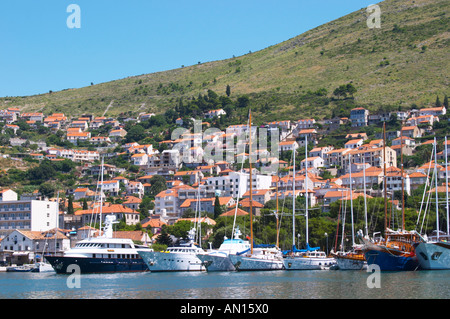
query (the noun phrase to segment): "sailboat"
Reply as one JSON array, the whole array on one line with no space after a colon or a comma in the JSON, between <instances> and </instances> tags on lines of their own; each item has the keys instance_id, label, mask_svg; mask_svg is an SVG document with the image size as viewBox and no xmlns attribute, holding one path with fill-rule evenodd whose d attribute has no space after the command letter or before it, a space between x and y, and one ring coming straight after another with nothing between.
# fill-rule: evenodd
<instances>
[{"instance_id":1,"label":"sailboat","mask_svg":"<svg viewBox=\"0 0 450 319\"><path fill-rule=\"evenodd\" d=\"M450 242L449 219L449 210L448 187L447 142L447 137L445 137L445 151L446 189L446 210L447 230L446 234L438 229L440 228L439 224L438 198L436 149L436 138L434 141L435 167L434 165L435 173L435 183L436 205L436 229L431 236L426 238L426 242L421 242L414 245L419 263L422 269L431 270L435 270L450 269Z\"/></svg>"},{"instance_id":2,"label":"sailboat","mask_svg":"<svg viewBox=\"0 0 450 319\"><path fill-rule=\"evenodd\" d=\"M403 139L401 139L401 167L402 189L402 229L395 231L387 227L387 199L386 190L387 186L386 181L386 160L385 143L383 143L384 180L385 218L385 238L376 241L372 241L365 237L359 236L364 243L363 250L368 265L378 265L381 271L408 271L419 269L420 266L414 248L415 244L424 241L423 237L416 231L405 231L404 198L403 194L404 188L403 155ZM385 123L384 125L384 135L385 133Z\"/></svg>"},{"instance_id":3,"label":"sailboat","mask_svg":"<svg viewBox=\"0 0 450 319\"><path fill-rule=\"evenodd\" d=\"M152 249L146 246L136 245L131 239L113 238L113 224L118 223L115 215L109 215L105 216L105 225L102 233L102 204L103 184L101 182L100 203L99 209L100 215L100 236L96 237L89 237L76 243L75 247L64 252L63 256L51 255L44 256L58 274L63 274L72 273L69 267L75 265L79 267L80 273L104 273L127 272L141 272L148 271L147 265L138 254L137 249L151 251ZM101 181L103 182L103 158L102 160Z\"/></svg>"},{"instance_id":4,"label":"sailboat","mask_svg":"<svg viewBox=\"0 0 450 319\"><path fill-rule=\"evenodd\" d=\"M362 246L355 243L354 231L353 214L353 200L352 187L351 168L351 164L349 160L349 168L350 190L351 215L352 233L352 250L346 252L345 250L333 252L331 254L335 259L337 263L337 269L344 270L362 270L367 269L367 262L365 258L364 254L362 250ZM367 212L366 193L365 170L365 159L363 165L364 175L363 182L364 186L365 214L365 222L366 238L368 238L367 221ZM345 209L344 211L342 227L342 239L341 244L342 250L344 247L344 238L345 216ZM363 157L364 160L364 154Z\"/></svg>"},{"instance_id":5,"label":"sailboat","mask_svg":"<svg viewBox=\"0 0 450 319\"><path fill-rule=\"evenodd\" d=\"M252 164L250 158L249 162L250 164L249 176L250 196L249 200L250 204L250 248L235 254L230 254L229 257L236 270L243 271L268 270L281 270L284 268L282 260L282 252L277 246L273 245L255 246L253 238L253 206L252 189L253 191L252 182ZM249 111L249 151L250 157L252 153L251 149L252 145L251 141L252 131L251 111Z\"/></svg>"},{"instance_id":6,"label":"sailboat","mask_svg":"<svg viewBox=\"0 0 450 319\"><path fill-rule=\"evenodd\" d=\"M306 223L306 249L297 249L295 243L295 203L296 199L295 194L295 148L293 154L293 210L293 218L293 240L292 249L282 253L284 254L283 263L286 270L318 270L329 269L336 264L335 259L326 255L324 251L319 251L319 247L309 247L308 228L308 176L307 153L307 136L305 136L306 157L305 164L305 189L306 207L305 211Z\"/></svg>"}]
</instances>

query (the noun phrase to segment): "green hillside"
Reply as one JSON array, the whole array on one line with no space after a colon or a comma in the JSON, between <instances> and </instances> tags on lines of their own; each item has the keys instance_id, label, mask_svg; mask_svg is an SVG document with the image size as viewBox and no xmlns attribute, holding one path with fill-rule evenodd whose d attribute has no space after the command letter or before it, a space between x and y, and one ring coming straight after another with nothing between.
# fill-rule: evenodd
<instances>
[{"instance_id":1,"label":"green hillside","mask_svg":"<svg viewBox=\"0 0 450 319\"><path fill-rule=\"evenodd\" d=\"M220 95L225 95L226 85L231 87L230 99L235 99L244 94L248 95L260 118L272 119L311 116L318 118L334 115L346 103L332 93L340 85L351 83L357 90L351 103L365 106L375 111L381 107L393 108L430 105L438 95L442 101L445 94L449 95L449 83L448 72L450 68L449 49L449 6L447 0L387 0L378 4L381 9L381 29L368 29L366 22L368 14L364 8L311 30L291 39L256 52L225 60L209 62L168 71L136 76L81 88L24 97L0 98L0 108L17 106L23 111L63 112L70 115L89 113L102 116L106 109L106 115L113 116L130 110L135 114L142 112L161 113L175 106L179 98L189 99L205 93L209 89Z\"/></svg>"}]
</instances>

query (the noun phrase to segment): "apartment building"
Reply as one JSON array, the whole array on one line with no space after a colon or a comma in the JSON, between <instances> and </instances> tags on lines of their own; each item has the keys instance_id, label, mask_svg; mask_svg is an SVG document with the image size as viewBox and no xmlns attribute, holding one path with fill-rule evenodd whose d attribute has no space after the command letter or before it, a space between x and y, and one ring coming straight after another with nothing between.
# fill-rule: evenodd
<instances>
[{"instance_id":1,"label":"apartment building","mask_svg":"<svg viewBox=\"0 0 450 319\"><path fill-rule=\"evenodd\" d=\"M0 203L0 237L4 236L8 233L15 229L33 231L46 231L57 226L58 206L56 202L36 200L10 200L4 201L3 199Z\"/></svg>"}]
</instances>

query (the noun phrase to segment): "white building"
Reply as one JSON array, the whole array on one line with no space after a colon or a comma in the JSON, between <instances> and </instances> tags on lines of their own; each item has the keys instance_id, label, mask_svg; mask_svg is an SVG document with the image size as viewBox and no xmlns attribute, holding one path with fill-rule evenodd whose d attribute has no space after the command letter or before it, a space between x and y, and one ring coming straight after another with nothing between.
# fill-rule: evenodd
<instances>
[{"instance_id":1,"label":"white building","mask_svg":"<svg viewBox=\"0 0 450 319\"><path fill-rule=\"evenodd\" d=\"M207 192L213 195L220 194L220 196L230 196L236 198L237 196L242 197L250 188L249 173L231 172L227 175L216 177L212 177L208 178L207 183ZM268 175L252 174L252 186L253 190L260 189L268 189L271 187L272 177Z\"/></svg>"},{"instance_id":2,"label":"white building","mask_svg":"<svg viewBox=\"0 0 450 319\"><path fill-rule=\"evenodd\" d=\"M56 202L33 200L14 200L10 201L0 201L0 237L1 237L15 229L34 231L46 231L57 226L58 206Z\"/></svg>"}]
</instances>

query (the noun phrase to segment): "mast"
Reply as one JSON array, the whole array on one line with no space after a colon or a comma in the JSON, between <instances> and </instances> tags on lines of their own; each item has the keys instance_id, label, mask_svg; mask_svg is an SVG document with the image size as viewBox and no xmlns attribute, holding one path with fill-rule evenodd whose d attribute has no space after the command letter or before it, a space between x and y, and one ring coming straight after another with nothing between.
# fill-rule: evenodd
<instances>
[{"instance_id":1,"label":"mast","mask_svg":"<svg viewBox=\"0 0 450 319\"><path fill-rule=\"evenodd\" d=\"M386 188L387 190L386 179L386 152L385 148L386 138L385 125L385 121L383 124L383 166L384 164L383 173L383 177L384 194L385 214L385 233L387 229L387 193Z\"/></svg>"},{"instance_id":2,"label":"mast","mask_svg":"<svg viewBox=\"0 0 450 319\"><path fill-rule=\"evenodd\" d=\"M293 204L292 221L293 225L292 230L292 247L294 251L295 243L295 203L296 199L295 194L295 173L296 175L295 168L295 163L296 165L295 158L296 150L294 144L293 155L293 188L292 186L293 192Z\"/></svg>"},{"instance_id":3,"label":"mast","mask_svg":"<svg viewBox=\"0 0 450 319\"><path fill-rule=\"evenodd\" d=\"M279 212L278 193L278 184L279 180L278 171L277 172L276 189L276 213L277 229L277 233L276 246L279 247L279 220L278 216Z\"/></svg>"},{"instance_id":4,"label":"mast","mask_svg":"<svg viewBox=\"0 0 450 319\"><path fill-rule=\"evenodd\" d=\"M100 202L99 225L99 235L102 236L102 209L103 203L102 199L103 189L103 183L104 165L104 157L102 157L101 170L101 180L100 197Z\"/></svg>"},{"instance_id":5,"label":"mast","mask_svg":"<svg viewBox=\"0 0 450 319\"><path fill-rule=\"evenodd\" d=\"M305 211L306 221L306 246L308 250L309 248L309 243L308 224L308 172L307 174L308 163L307 148L308 150L307 141L307 135L305 135L305 189L306 207Z\"/></svg>"},{"instance_id":6,"label":"mast","mask_svg":"<svg viewBox=\"0 0 450 319\"><path fill-rule=\"evenodd\" d=\"M253 254L253 220L252 222L253 217L252 196L252 189L253 191L252 184L252 163L251 159L252 149L252 141L251 143L252 129L251 110L249 110L249 165L250 171L249 175L250 181L249 187L250 185L250 219L251 249L251 254Z\"/></svg>"},{"instance_id":7,"label":"mast","mask_svg":"<svg viewBox=\"0 0 450 319\"><path fill-rule=\"evenodd\" d=\"M365 155L363 152L363 174L364 192L364 199L365 223L365 234L368 239L368 229L367 212L367 206L366 187L366 178L365 173L366 169L365 160Z\"/></svg>"},{"instance_id":8,"label":"mast","mask_svg":"<svg viewBox=\"0 0 450 319\"><path fill-rule=\"evenodd\" d=\"M448 188L448 167L447 156L448 158L447 149L447 136L445 136L445 153L446 177L446 211L447 229L447 235L450 235L449 222L449 207Z\"/></svg>"},{"instance_id":9,"label":"mast","mask_svg":"<svg viewBox=\"0 0 450 319\"><path fill-rule=\"evenodd\" d=\"M434 155L435 159L434 163L435 173L435 186L436 192L435 190L436 204L436 227L437 237L436 241L439 241L439 217L438 198L438 185L437 178L438 180L437 167L437 147L436 136L434 139L434 148L435 150Z\"/></svg>"},{"instance_id":10,"label":"mast","mask_svg":"<svg viewBox=\"0 0 450 319\"><path fill-rule=\"evenodd\" d=\"M348 155L349 161L349 169L350 187L350 197L351 215L352 233L352 247L356 246L355 245L354 230L353 207L353 203L352 186L351 169L351 165L350 154Z\"/></svg>"},{"instance_id":11,"label":"mast","mask_svg":"<svg viewBox=\"0 0 450 319\"><path fill-rule=\"evenodd\" d=\"M402 190L402 230L405 230L405 211L404 194L404 176L403 157L403 134L401 134L401 172Z\"/></svg>"}]
</instances>

